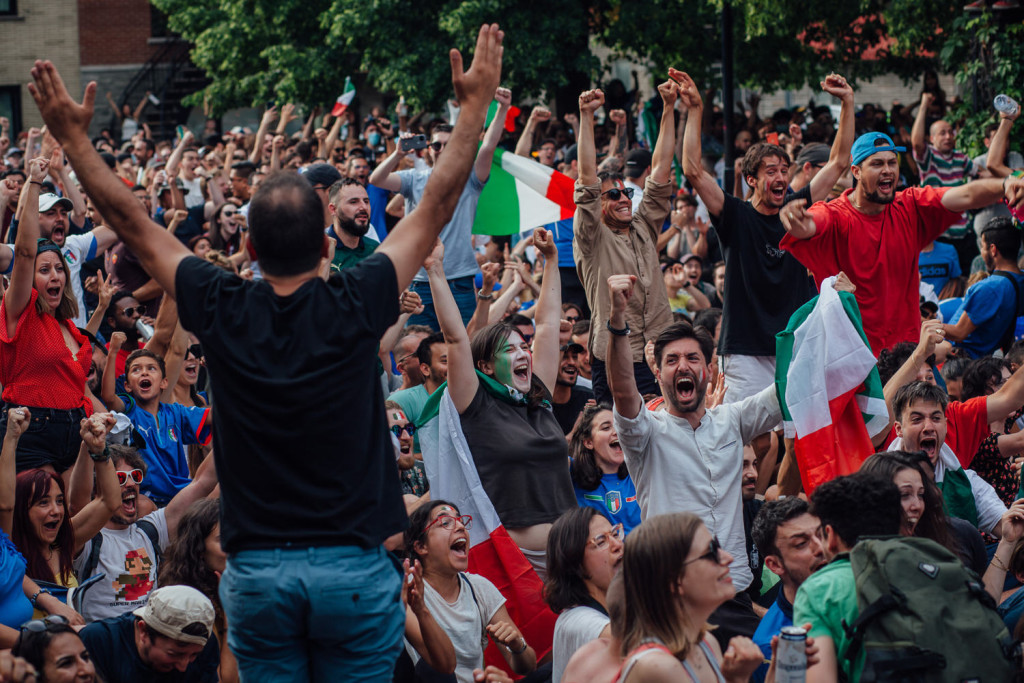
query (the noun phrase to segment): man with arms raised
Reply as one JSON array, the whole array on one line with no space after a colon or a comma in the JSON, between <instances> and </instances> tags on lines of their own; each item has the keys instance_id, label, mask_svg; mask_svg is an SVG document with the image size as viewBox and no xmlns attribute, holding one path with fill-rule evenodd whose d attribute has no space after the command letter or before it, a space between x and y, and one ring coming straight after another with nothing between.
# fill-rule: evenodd
<instances>
[{"instance_id":1,"label":"man with arms raised","mask_svg":"<svg viewBox=\"0 0 1024 683\"><path fill-rule=\"evenodd\" d=\"M380 337L398 317L399 293L409 284L451 216L470 171L486 112L500 78L503 33L494 25L481 27L471 70L464 72L461 54L451 50L452 81L462 111L444 155L433 170L417 210L407 215L373 256L325 281L318 275L326 244L321 203L307 181L292 173L268 176L252 197L249 241L259 257L265 279L248 282L197 258L165 230L151 221L140 204L93 149L88 136L96 85L88 84L82 105L72 99L51 62L35 62L30 90L49 128L62 144L97 207L161 286L176 297L182 324L201 340L216 400L229 408L218 412L215 446L220 466L232 475L222 482L221 542L230 559L219 588L230 629L229 643L244 679L264 681L324 680L375 681L389 679L401 646L404 621L399 578L381 543L404 528L406 519L375 362ZM337 414L349 420L344 444L337 439Z\"/></svg>"},{"instance_id":2,"label":"man with arms raised","mask_svg":"<svg viewBox=\"0 0 1024 683\"><path fill-rule=\"evenodd\" d=\"M637 282L634 275L614 275L608 279L610 305L609 326L625 332L610 334L608 353L608 376L614 403L614 422L630 473L635 482L643 519L663 513L685 511L697 514L734 559L729 569L738 595L721 606L712 617L715 637L726 642L734 635L752 636L758 624L747 589L752 579L745 546L741 488L744 444L782 420L774 384L744 400L706 410L704 400L710 378L713 341L708 331L685 322L674 323L662 331L655 342L654 354L666 410L653 412L646 409L635 381L625 313Z\"/></svg>"},{"instance_id":3,"label":"man with arms raised","mask_svg":"<svg viewBox=\"0 0 1024 683\"><path fill-rule=\"evenodd\" d=\"M897 153L905 151L883 133L871 132L858 137L853 148L853 175L857 182L856 187L845 191L837 200L808 207L810 203L802 199L786 206L782 213L782 221L788 233L780 245L813 272L816 282L843 270L854 283L865 334L875 355L901 341L917 342L920 332L919 281L918 263L920 251L949 227L956 224L964 211L988 206L1005 197L1013 208L1024 200L1024 178L982 179L951 188L924 187L895 191L900 169Z\"/></svg>"}]
</instances>

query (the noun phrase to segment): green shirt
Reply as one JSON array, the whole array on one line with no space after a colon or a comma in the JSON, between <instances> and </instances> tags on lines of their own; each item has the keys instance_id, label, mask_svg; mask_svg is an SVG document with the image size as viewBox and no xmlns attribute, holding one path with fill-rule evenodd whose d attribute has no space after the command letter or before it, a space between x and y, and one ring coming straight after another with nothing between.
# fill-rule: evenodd
<instances>
[{"instance_id":1,"label":"green shirt","mask_svg":"<svg viewBox=\"0 0 1024 683\"><path fill-rule=\"evenodd\" d=\"M331 267L332 271L338 271L355 265L372 254L380 243L362 236L357 249L350 249L345 246L338 240L335 247L335 253Z\"/></svg>"},{"instance_id":2,"label":"green shirt","mask_svg":"<svg viewBox=\"0 0 1024 683\"><path fill-rule=\"evenodd\" d=\"M847 680L859 682L866 656L862 649L852 669L845 656L851 642L842 625L843 621L851 625L859 614L854 576L848 555L843 555L810 576L799 588L794 605L794 625L811 623L812 627L808 635L815 637L826 636L831 638L834 644L838 669L846 674Z\"/></svg>"}]
</instances>

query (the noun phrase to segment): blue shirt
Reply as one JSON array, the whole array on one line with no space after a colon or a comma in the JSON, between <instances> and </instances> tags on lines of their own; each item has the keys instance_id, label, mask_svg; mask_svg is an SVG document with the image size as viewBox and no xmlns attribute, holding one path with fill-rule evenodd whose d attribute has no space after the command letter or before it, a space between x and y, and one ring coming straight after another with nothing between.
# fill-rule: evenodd
<instances>
[{"instance_id":1,"label":"blue shirt","mask_svg":"<svg viewBox=\"0 0 1024 683\"><path fill-rule=\"evenodd\" d=\"M544 226L548 230L552 232L558 252L558 267L562 267L575 268L572 243L574 234L573 229L573 216Z\"/></svg>"},{"instance_id":2,"label":"blue shirt","mask_svg":"<svg viewBox=\"0 0 1024 683\"><path fill-rule=\"evenodd\" d=\"M753 642L760 648L766 660L770 660L772 656L771 641L774 636L778 635L783 627L793 626L793 607L784 594L784 590L780 587L776 601L762 618L752 638ZM760 682L764 680L769 668L769 664L762 664L751 677L752 681Z\"/></svg>"},{"instance_id":3,"label":"blue shirt","mask_svg":"<svg viewBox=\"0 0 1024 683\"><path fill-rule=\"evenodd\" d=\"M23 581L26 570L26 561L5 532L0 529L0 624L16 629L25 622L33 618L33 608L23 590Z\"/></svg>"},{"instance_id":4,"label":"blue shirt","mask_svg":"<svg viewBox=\"0 0 1024 683\"><path fill-rule=\"evenodd\" d=\"M641 513L634 484L630 476L620 480L616 473L603 474L600 484L595 490L589 491L584 490L574 485L574 489L578 504L584 507L591 507L599 511L609 519L613 525L619 523L623 524L624 533L628 533L641 522Z\"/></svg>"},{"instance_id":5,"label":"blue shirt","mask_svg":"<svg viewBox=\"0 0 1024 683\"><path fill-rule=\"evenodd\" d=\"M966 351L971 358L978 358L989 354L997 348L1006 330L1016 320L1016 293L1013 283L1006 277L996 274L992 274L969 288L961 307L948 323L956 325L962 314L966 313L976 329L957 345ZM1024 275L1012 274L1018 288L1024 286Z\"/></svg>"},{"instance_id":6,"label":"blue shirt","mask_svg":"<svg viewBox=\"0 0 1024 683\"><path fill-rule=\"evenodd\" d=\"M386 207L389 200L389 191L370 184L365 187L371 207L370 214L370 222L380 239L383 240L387 235Z\"/></svg>"},{"instance_id":7,"label":"blue shirt","mask_svg":"<svg viewBox=\"0 0 1024 683\"><path fill-rule=\"evenodd\" d=\"M189 469L184 446L191 444L207 445L212 435L209 420L209 407L189 407L176 403L160 403L156 417L138 406L129 394L118 394L125 405L124 414L128 416L137 432L144 438L146 446L140 453L149 467L140 489L159 505L164 505L190 482Z\"/></svg>"},{"instance_id":8,"label":"blue shirt","mask_svg":"<svg viewBox=\"0 0 1024 683\"><path fill-rule=\"evenodd\" d=\"M951 245L934 241L932 250L927 252L922 251L919 256L919 269L921 280L933 286L937 296L948 280L960 276L961 272L958 255L955 248Z\"/></svg>"}]
</instances>

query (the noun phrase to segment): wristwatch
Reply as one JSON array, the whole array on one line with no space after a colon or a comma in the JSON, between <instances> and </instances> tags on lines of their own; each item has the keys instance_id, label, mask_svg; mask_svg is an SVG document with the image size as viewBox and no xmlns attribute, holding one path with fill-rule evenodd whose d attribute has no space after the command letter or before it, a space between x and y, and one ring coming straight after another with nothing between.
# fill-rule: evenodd
<instances>
[{"instance_id":1,"label":"wristwatch","mask_svg":"<svg viewBox=\"0 0 1024 683\"><path fill-rule=\"evenodd\" d=\"M109 447L105 445L103 450L99 453L92 453L90 450L89 454L93 461L99 463L108 461L110 457Z\"/></svg>"},{"instance_id":2,"label":"wristwatch","mask_svg":"<svg viewBox=\"0 0 1024 683\"><path fill-rule=\"evenodd\" d=\"M612 334L618 336L628 336L631 331L629 327L627 322L625 327L621 329L615 328L611 326L610 321L606 321L606 326L607 330Z\"/></svg>"},{"instance_id":3,"label":"wristwatch","mask_svg":"<svg viewBox=\"0 0 1024 683\"><path fill-rule=\"evenodd\" d=\"M485 294L482 288L476 292L476 298L483 300L492 301L494 300L494 296L493 292Z\"/></svg>"}]
</instances>

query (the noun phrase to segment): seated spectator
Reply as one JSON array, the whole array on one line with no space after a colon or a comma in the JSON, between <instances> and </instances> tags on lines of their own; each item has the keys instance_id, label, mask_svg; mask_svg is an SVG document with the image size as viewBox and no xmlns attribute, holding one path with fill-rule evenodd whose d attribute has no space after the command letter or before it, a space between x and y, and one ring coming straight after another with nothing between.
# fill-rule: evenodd
<instances>
[{"instance_id":1,"label":"seated spectator","mask_svg":"<svg viewBox=\"0 0 1024 683\"><path fill-rule=\"evenodd\" d=\"M621 651L626 653L619 681L672 680L747 680L763 661L762 653L750 639L738 635L729 641L730 656L725 661L716 639L709 634L708 619L718 607L734 597L736 592L728 569L733 559L695 514L690 513L670 513L647 518L627 539L622 567L626 598L626 628Z\"/></svg>"},{"instance_id":2,"label":"seated spectator","mask_svg":"<svg viewBox=\"0 0 1024 683\"><path fill-rule=\"evenodd\" d=\"M106 449L105 436L116 421L110 413L97 413L81 423L80 434L82 441L79 457L71 477L73 486L84 487L91 493L94 479L98 495L73 515L69 509L64 480L51 472L38 469L27 470L18 474L16 481L13 531L12 539L28 563L26 574L42 586L60 596L66 595L66 589L79 585L71 561L109 520L121 503L120 489L114 468Z\"/></svg>"},{"instance_id":3,"label":"seated spectator","mask_svg":"<svg viewBox=\"0 0 1024 683\"><path fill-rule=\"evenodd\" d=\"M215 620L214 607L208 598L195 588L179 585L154 590L147 604L129 613L90 624L80 632L81 638L92 657L98 673L106 683L135 683L142 680L213 682L218 680L217 670L220 659L217 638L211 638Z\"/></svg>"},{"instance_id":4,"label":"seated spectator","mask_svg":"<svg viewBox=\"0 0 1024 683\"><path fill-rule=\"evenodd\" d=\"M988 424L988 432L970 462L972 469L993 487L1005 505L1009 506L1017 497L1020 481L1019 471L1013 468L1013 458L1024 450L1024 432L1013 432L1016 422L1024 413L1024 408L1018 407L1000 424ZM982 396L989 396L1002 387L1012 374L1004 359L985 357L970 362L962 377L961 402Z\"/></svg>"},{"instance_id":5,"label":"seated spectator","mask_svg":"<svg viewBox=\"0 0 1024 683\"><path fill-rule=\"evenodd\" d=\"M573 654L591 640L610 634L606 595L609 585L621 562L624 535L621 524L612 525L607 518L591 507L579 507L567 511L553 525L548 537L547 561L548 573L544 591L546 601L553 611L559 615L554 628L552 681L560 681L565 668Z\"/></svg>"},{"instance_id":6,"label":"seated spectator","mask_svg":"<svg viewBox=\"0 0 1024 683\"><path fill-rule=\"evenodd\" d=\"M453 653L455 677L459 683L472 683L475 673L483 668L483 655L487 636L495 642L509 666L520 675L536 669L536 656L512 621L504 604L505 600L491 582L481 576L465 573L468 566L470 516L462 515L453 504L439 499L417 508L410 516L409 526L405 533L405 547L409 564L406 575L412 575L415 594L409 598L406 622L406 640L413 650L409 653L417 663L423 657L429 666L427 672L444 662L442 673L449 673ZM439 649L445 654L441 657L434 655ZM422 672L424 665L416 664ZM445 638L450 642L444 647Z\"/></svg>"},{"instance_id":7,"label":"seated spectator","mask_svg":"<svg viewBox=\"0 0 1024 683\"><path fill-rule=\"evenodd\" d=\"M36 677L23 679L40 683L64 683L69 680L78 683L92 683L97 680L95 667L90 654L76 630L62 616L55 615L30 621L22 625L19 636L11 651L13 655L22 658L35 669Z\"/></svg>"},{"instance_id":8,"label":"seated spectator","mask_svg":"<svg viewBox=\"0 0 1024 683\"><path fill-rule=\"evenodd\" d=\"M614 683L618 682L622 658L621 649L622 639L625 629L625 603L624 588L620 573L616 573L612 578L606 593L607 610L610 622L608 633L582 646L570 659L565 668L561 679L562 683ZM553 676L552 681L557 681Z\"/></svg>"},{"instance_id":9,"label":"seated spectator","mask_svg":"<svg viewBox=\"0 0 1024 683\"><path fill-rule=\"evenodd\" d=\"M1024 580L1024 543L1020 542L1024 534L1024 501L1016 501L1002 517L1002 536L984 575L985 586L988 593L998 604L999 613L1003 618L1008 630L1017 637L1024 609L1024 590L1020 589L1019 583ZM1004 592L1009 577L1019 584L1014 589Z\"/></svg>"},{"instance_id":10,"label":"seated spectator","mask_svg":"<svg viewBox=\"0 0 1024 683\"><path fill-rule=\"evenodd\" d=\"M209 599L214 607L215 617L213 630L220 648L220 663L219 676L222 683L238 680L237 664L227 644L227 626L218 593L219 578L226 566L226 555L220 546L220 499L203 499L191 505L182 517L178 529L178 537L168 546L166 555L159 569L159 582L161 586L185 585L197 589Z\"/></svg>"},{"instance_id":11,"label":"seated spectator","mask_svg":"<svg viewBox=\"0 0 1024 683\"><path fill-rule=\"evenodd\" d=\"M606 405L588 405L584 410L578 424L572 434L569 446L571 461L570 472L578 505L594 508L613 522L623 526L624 534L628 533L641 522L641 513L634 484L625 464L623 452L614 426L611 408Z\"/></svg>"}]
</instances>

